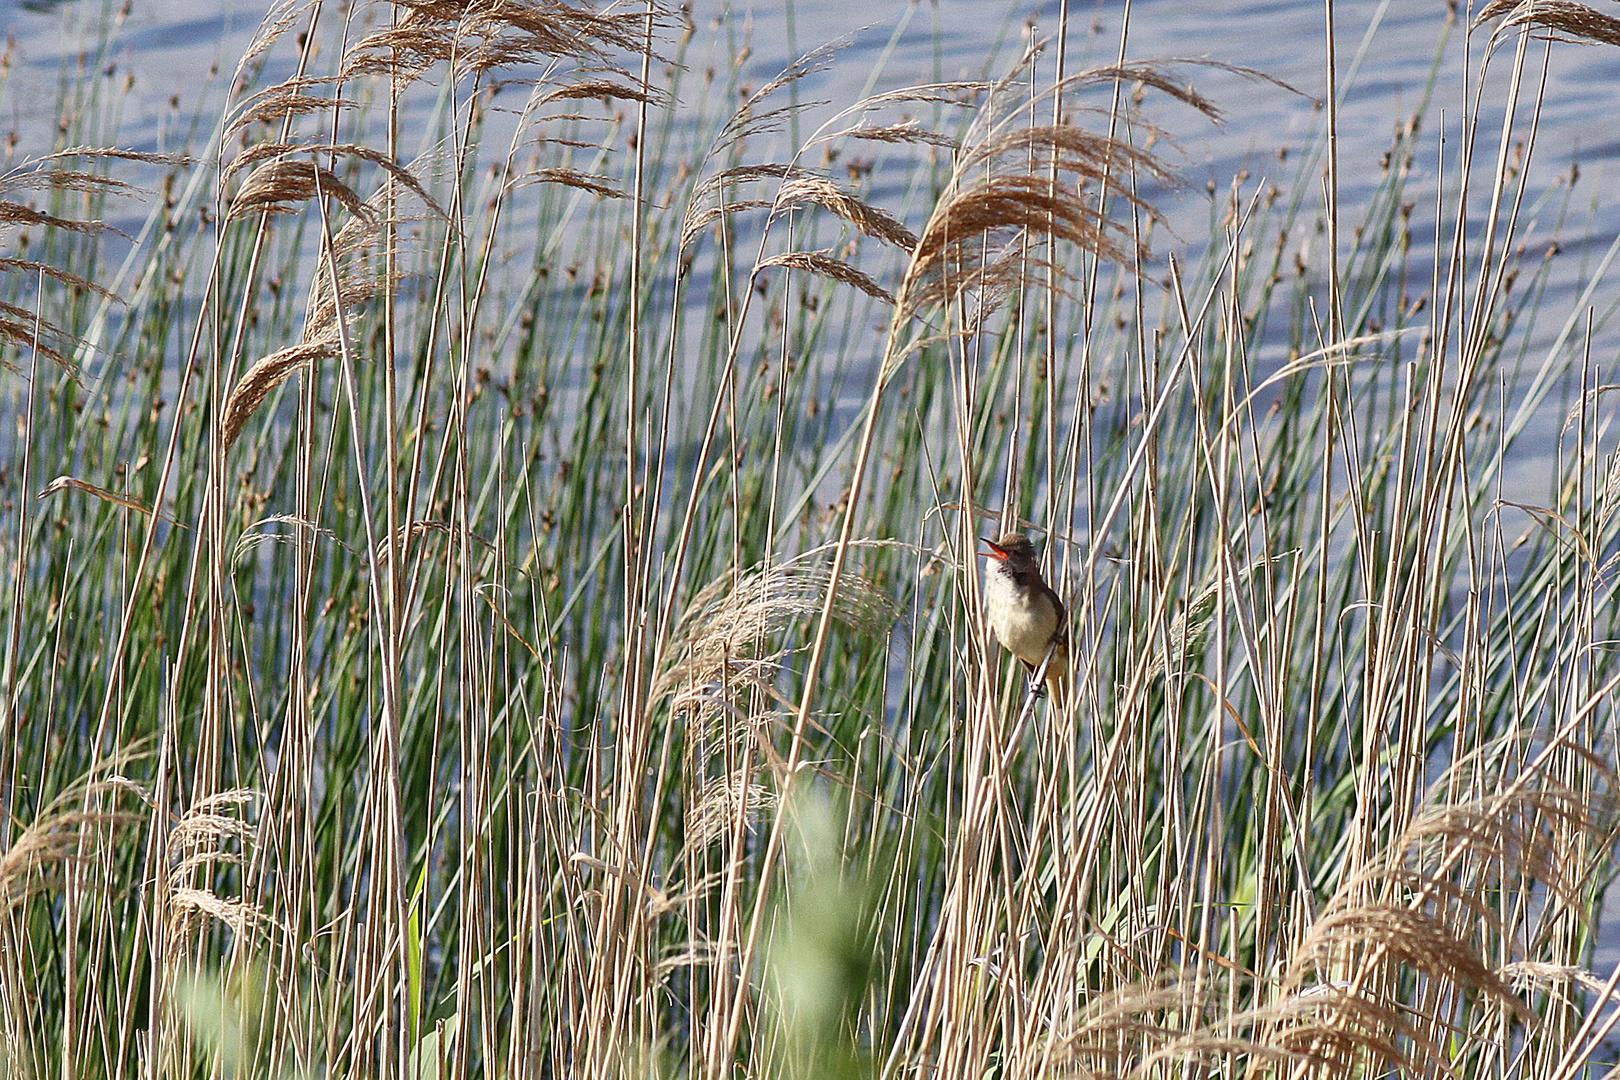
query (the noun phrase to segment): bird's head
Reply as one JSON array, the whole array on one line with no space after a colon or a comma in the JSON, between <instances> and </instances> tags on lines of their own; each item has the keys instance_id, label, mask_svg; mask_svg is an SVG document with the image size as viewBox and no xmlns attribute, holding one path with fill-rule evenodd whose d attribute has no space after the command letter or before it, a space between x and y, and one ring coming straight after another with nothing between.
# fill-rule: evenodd
<instances>
[{"instance_id":1,"label":"bird's head","mask_svg":"<svg viewBox=\"0 0 1620 1080\"><path fill-rule=\"evenodd\" d=\"M1016 569L1032 565L1036 562L1036 555L1033 543L1024 535L1017 532L1007 532L997 541L984 540L983 543L990 549L985 553L987 557L1008 563Z\"/></svg>"}]
</instances>

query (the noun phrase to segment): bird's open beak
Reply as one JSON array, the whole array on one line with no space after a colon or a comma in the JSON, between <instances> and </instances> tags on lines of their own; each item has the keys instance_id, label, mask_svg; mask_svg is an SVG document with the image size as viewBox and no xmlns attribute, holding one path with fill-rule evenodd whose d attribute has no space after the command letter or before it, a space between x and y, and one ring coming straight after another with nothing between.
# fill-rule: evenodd
<instances>
[{"instance_id":1,"label":"bird's open beak","mask_svg":"<svg viewBox=\"0 0 1620 1080\"><path fill-rule=\"evenodd\" d=\"M985 545L991 550L982 554L1005 561L1009 558L1008 551L993 541L986 539L981 541Z\"/></svg>"}]
</instances>

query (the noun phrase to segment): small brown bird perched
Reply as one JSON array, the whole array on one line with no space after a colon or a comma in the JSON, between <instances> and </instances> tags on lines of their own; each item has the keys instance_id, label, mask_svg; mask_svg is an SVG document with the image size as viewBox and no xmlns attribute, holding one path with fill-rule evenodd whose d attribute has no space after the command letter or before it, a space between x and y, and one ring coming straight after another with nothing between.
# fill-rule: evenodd
<instances>
[{"instance_id":1,"label":"small brown bird perched","mask_svg":"<svg viewBox=\"0 0 1620 1080\"><path fill-rule=\"evenodd\" d=\"M1034 674L1051 649L1051 660L1046 673L1046 682L1054 705L1062 707L1069 668L1067 615L1063 603L1042 577L1034 547L1029 539L1018 532L1008 532L997 542L983 541L991 550L985 555L984 596L989 624L997 639Z\"/></svg>"}]
</instances>

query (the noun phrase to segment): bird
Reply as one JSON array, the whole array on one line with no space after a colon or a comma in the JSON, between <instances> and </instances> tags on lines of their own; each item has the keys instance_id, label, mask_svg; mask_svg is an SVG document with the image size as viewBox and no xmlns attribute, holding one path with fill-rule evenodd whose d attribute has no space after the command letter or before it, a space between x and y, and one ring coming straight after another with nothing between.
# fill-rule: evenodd
<instances>
[{"instance_id":1,"label":"bird","mask_svg":"<svg viewBox=\"0 0 1620 1080\"><path fill-rule=\"evenodd\" d=\"M984 597L989 624L997 640L1020 660L1032 676L1051 651L1051 659L1046 672L1046 683L1055 706L1062 707L1069 666L1067 614L1063 602L1043 579L1033 543L1020 532L1007 532L997 541L983 540L990 550L985 553Z\"/></svg>"}]
</instances>

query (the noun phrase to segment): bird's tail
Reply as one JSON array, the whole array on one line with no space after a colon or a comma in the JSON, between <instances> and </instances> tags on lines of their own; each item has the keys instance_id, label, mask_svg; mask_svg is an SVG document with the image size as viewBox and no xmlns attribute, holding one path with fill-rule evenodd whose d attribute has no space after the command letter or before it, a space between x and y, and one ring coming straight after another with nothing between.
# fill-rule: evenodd
<instances>
[{"instance_id":1,"label":"bird's tail","mask_svg":"<svg viewBox=\"0 0 1620 1080\"><path fill-rule=\"evenodd\" d=\"M1060 710L1064 708L1067 700L1068 678L1067 665L1060 667L1055 663L1049 666L1045 680L1050 701L1055 708Z\"/></svg>"},{"instance_id":2,"label":"bird's tail","mask_svg":"<svg viewBox=\"0 0 1620 1080\"><path fill-rule=\"evenodd\" d=\"M1046 662L1045 681L1049 698L1055 708L1061 710L1066 705L1069 676L1069 651L1065 634L1056 644Z\"/></svg>"}]
</instances>

